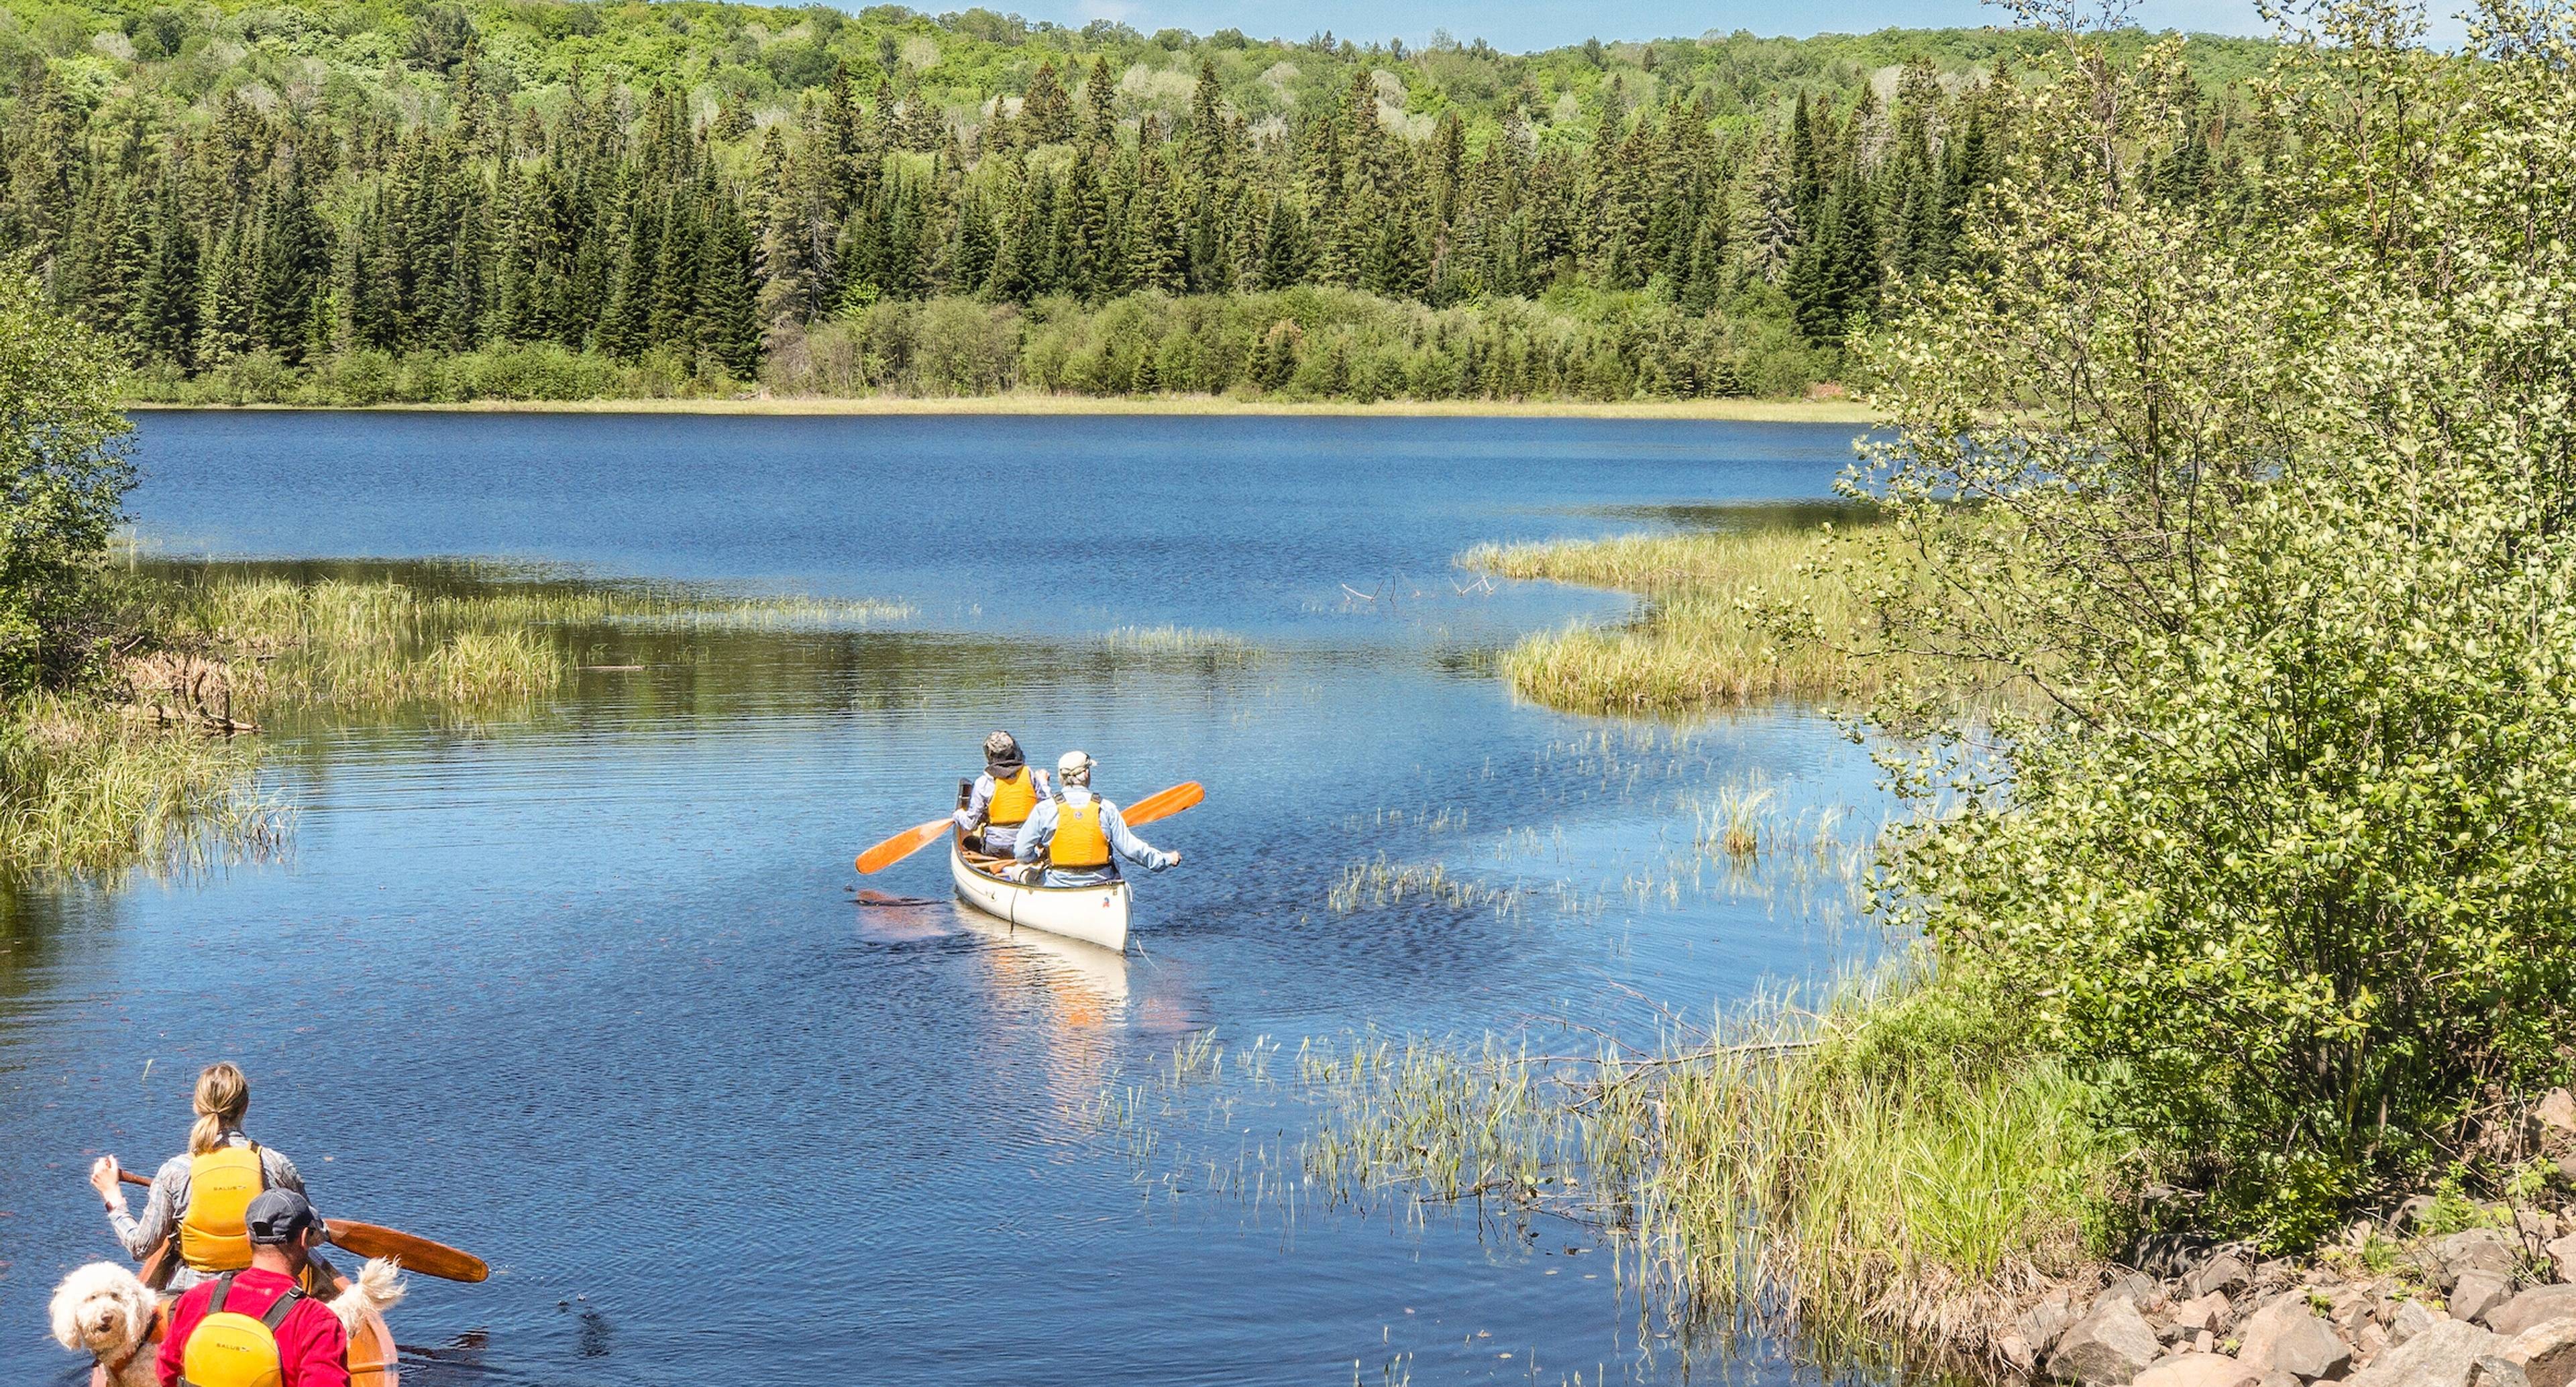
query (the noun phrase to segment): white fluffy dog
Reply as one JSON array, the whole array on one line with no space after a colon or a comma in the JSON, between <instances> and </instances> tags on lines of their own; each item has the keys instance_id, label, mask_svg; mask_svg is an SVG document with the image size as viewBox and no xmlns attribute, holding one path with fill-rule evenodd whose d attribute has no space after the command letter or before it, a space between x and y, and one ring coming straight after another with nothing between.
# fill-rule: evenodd
<instances>
[{"instance_id":1,"label":"white fluffy dog","mask_svg":"<svg viewBox=\"0 0 2576 1387\"><path fill-rule=\"evenodd\" d=\"M147 1351L156 1328L157 1297L131 1270L112 1262L97 1262L74 1269L58 1287L49 1304L53 1336L68 1350L91 1352L110 1387L158 1387L153 1354ZM326 1303L350 1331L371 1310L380 1314L399 1302L407 1291L395 1261L381 1258L367 1261L346 1289Z\"/></svg>"}]
</instances>

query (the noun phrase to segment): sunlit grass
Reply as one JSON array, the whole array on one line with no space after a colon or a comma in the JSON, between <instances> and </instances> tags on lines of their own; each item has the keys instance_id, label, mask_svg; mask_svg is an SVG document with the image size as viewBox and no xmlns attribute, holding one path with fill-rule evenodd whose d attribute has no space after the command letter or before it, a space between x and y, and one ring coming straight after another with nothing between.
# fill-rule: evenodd
<instances>
[{"instance_id":1,"label":"sunlit grass","mask_svg":"<svg viewBox=\"0 0 2576 1387\"><path fill-rule=\"evenodd\" d=\"M296 579L213 572L191 585L203 634L227 668L228 695L246 709L272 710L301 705L346 709L430 705L474 709L536 702L562 691L573 664L551 630L625 625L652 629L723 630L822 629L900 618L910 609L885 602L710 595L682 589L503 585L460 592L437 592L393 580Z\"/></svg>"},{"instance_id":2,"label":"sunlit grass","mask_svg":"<svg viewBox=\"0 0 2576 1387\"><path fill-rule=\"evenodd\" d=\"M1582 624L1526 638L1503 657L1501 670L1517 694L1548 706L1577 712L1673 714L1776 697L1823 698L1869 694L1889 673L1881 663L1853 658L1846 635L1862 629L1869 611L1845 584L1811 569L1817 556L1815 531L1763 530L1632 535L1595 541L1475 547L1458 558L1460 565L1513 578L1550 580L1638 593L1647 603L1635 622L1614 629ZM1804 610L1827 639L1781 639L1759 614L1768 606Z\"/></svg>"},{"instance_id":3,"label":"sunlit grass","mask_svg":"<svg viewBox=\"0 0 2576 1387\"><path fill-rule=\"evenodd\" d=\"M1900 970L1843 983L1814 1012L1780 1004L1747 1012L1710 1038L1672 1045L1646 1062L1604 1064L1583 1099L1597 1159L1628 1173L1622 1198L1649 1269L1692 1313L1722 1313L1780 1295L1808 1332L1856 1338L1892 1334L1983 1355L2035 1290L2090 1263L2088 1220L2115 1182L2115 1162L2089 1117L2090 1090L2051 1060L2026 1054L1974 1005Z\"/></svg>"},{"instance_id":4,"label":"sunlit grass","mask_svg":"<svg viewBox=\"0 0 2576 1387\"><path fill-rule=\"evenodd\" d=\"M1434 1203L1486 1198L1586 1221L1632 1252L1646 1289L1676 1324L1759 1318L1797 1324L1812 1342L1857 1346L1898 1336L1972 1358L1993 1356L2018 1311L2045 1287L2091 1270L2101 1238L2094 1221L2117 1185L2119 1160L2090 1117L2093 1092L2052 1060L2032 1054L1989 1009L1903 964L1834 985L1812 1010L1778 998L1739 1010L1711 1034L1671 1035L1655 1050L1607 1047L1588 1059L1534 1054L1525 1042L1362 1041L1301 1052L1300 1075L1323 1110L1302 1151L1304 1172L1328 1204L1392 1198Z\"/></svg>"},{"instance_id":5,"label":"sunlit grass","mask_svg":"<svg viewBox=\"0 0 2576 1387\"><path fill-rule=\"evenodd\" d=\"M1241 666L1257 662L1260 649L1235 633L1165 624L1153 627L1120 626L1101 637L1101 644L1113 657L1144 664L1183 663L1204 666Z\"/></svg>"},{"instance_id":6,"label":"sunlit grass","mask_svg":"<svg viewBox=\"0 0 2576 1387\"><path fill-rule=\"evenodd\" d=\"M1431 904L1459 910L1490 908L1499 914L1509 913L1519 902L1518 892L1452 874L1442 863L1392 863L1382 855L1373 861L1348 865L1328 893L1328 908L1337 914L1414 904Z\"/></svg>"},{"instance_id":7,"label":"sunlit grass","mask_svg":"<svg viewBox=\"0 0 2576 1387\"><path fill-rule=\"evenodd\" d=\"M277 846L288 822L284 808L261 797L252 778L253 753L245 742L207 736L185 725L160 722L135 709L89 699L39 694L18 699L0 719L0 869L98 877L136 864L196 865L228 853L260 854Z\"/></svg>"}]
</instances>

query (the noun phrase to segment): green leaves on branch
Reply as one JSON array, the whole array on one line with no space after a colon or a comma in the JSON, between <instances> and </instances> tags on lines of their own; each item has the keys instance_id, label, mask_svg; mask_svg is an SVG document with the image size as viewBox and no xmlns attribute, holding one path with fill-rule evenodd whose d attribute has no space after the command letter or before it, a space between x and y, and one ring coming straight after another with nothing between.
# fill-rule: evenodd
<instances>
[{"instance_id":1,"label":"green leaves on branch","mask_svg":"<svg viewBox=\"0 0 2576 1387\"><path fill-rule=\"evenodd\" d=\"M1881 904L1932 938L1951 980L2019 999L2027 1023L2102 1085L2104 1120L2142 1141L2168 1178L2200 1192L2207 1222L2293 1244L2324 1234L2348 1208L2462 1153L2485 1104L2565 1075L2576 1008L2576 770L2576 544L2567 528L2576 362L2558 329L2576 309L2565 244L2530 234L2576 215L2576 82L2564 16L2496 4L2478 30L2480 62L2425 55L2398 10L2354 3L2323 12L2330 38L2291 49L2264 88L2283 143L2239 204L2174 206L2152 191L2192 101L2167 50L2116 68L2076 38L2052 79L2022 92L2014 170L1968 229L1974 272L1924 289L1866 353L1898 431L1853 481L1890 504L1880 572L1920 575L1880 594L1889 646L2006 671L2035 694L1899 766L1901 783L1943 806L1898 835Z\"/></svg>"},{"instance_id":2,"label":"green leaves on branch","mask_svg":"<svg viewBox=\"0 0 2576 1387\"><path fill-rule=\"evenodd\" d=\"M88 672L99 651L100 603L94 579L110 538L122 519L122 500L134 479L125 441L130 427L115 405L121 368L105 340L50 309L22 259L0 262L0 693L17 694L39 686L61 686Z\"/></svg>"}]
</instances>

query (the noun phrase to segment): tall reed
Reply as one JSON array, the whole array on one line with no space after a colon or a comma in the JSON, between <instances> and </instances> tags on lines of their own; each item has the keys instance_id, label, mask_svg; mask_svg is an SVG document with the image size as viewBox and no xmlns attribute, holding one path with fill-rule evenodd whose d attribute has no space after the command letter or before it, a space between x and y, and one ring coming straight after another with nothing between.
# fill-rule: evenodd
<instances>
[{"instance_id":1,"label":"tall reed","mask_svg":"<svg viewBox=\"0 0 2576 1387\"><path fill-rule=\"evenodd\" d=\"M1462 566L1520 579L1543 579L1637 593L1646 603L1634 620L1615 629L1582 624L1525 638L1502 658L1502 671L1516 693L1544 705L1583 713L1674 714L1775 697L1817 698L1866 694L1881 686L1887 669L1851 655L1849 636L1865 628L1868 607L1846 584L1817 570L1815 530L1761 530L1632 535L1594 541L1475 547L1457 559ZM1824 638L1783 639L1762 614L1778 606L1803 610Z\"/></svg>"},{"instance_id":2,"label":"tall reed","mask_svg":"<svg viewBox=\"0 0 2576 1387\"><path fill-rule=\"evenodd\" d=\"M205 736L186 726L163 724L112 704L57 694L33 694L13 702L0 717L0 870L101 876L140 862L156 866L200 864L231 851L256 855L277 847L288 823L285 809L262 795L251 776L253 752L242 742Z\"/></svg>"},{"instance_id":3,"label":"tall reed","mask_svg":"<svg viewBox=\"0 0 2576 1387\"><path fill-rule=\"evenodd\" d=\"M1812 1010L1778 998L1737 1011L1711 1034L1674 1035L1650 1052L1612 1046L1589 1058L1540 1056L1490 1037L1476 1048L1416 1040L1358 1045L1300 1065L1326 1109L1304 1157L1308 1177L1336 1201L1408 1191L1417 1199L1501 1198L1596 1222L1631 1249L1652 1298L1679 1324L1741 1317L1797 1327L1819 1344L1854 1348L1896 1336L1969 1356L1991 1356L2019 1309L2051 1283L2090 1273L2119 1163L2090 1117L2091 1089L2020 1041L1998 1009L1906 962L1835 984Z\"/></svg>"}]
</instances>

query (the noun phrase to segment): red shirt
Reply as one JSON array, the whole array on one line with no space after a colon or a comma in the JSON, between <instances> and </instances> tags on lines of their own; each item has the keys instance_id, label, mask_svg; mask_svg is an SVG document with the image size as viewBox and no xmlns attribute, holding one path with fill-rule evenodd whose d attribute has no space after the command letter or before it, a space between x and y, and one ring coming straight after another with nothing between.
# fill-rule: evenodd
<instances>
[{"instance_id":1,"label":"red shirt","mask_svg":"<svg viewBox=\"0 0 2576 1387\"><path fill-rule=\"evenodd\" d=\"M276 1330L283 1387L349 1387L346 1333L337 1316L322 1301L309 1297L295 1306ZM179 1387L187 1340L204 1317L218 1281L211 1279L190 1289L179 1301L157 1356L158 1378L163 1387ZM224 1309L256 1318L267 1312L279 1296L294 1285L286 1275L252 1267L237 1274Z\"/></svg>"}]
</instances>

